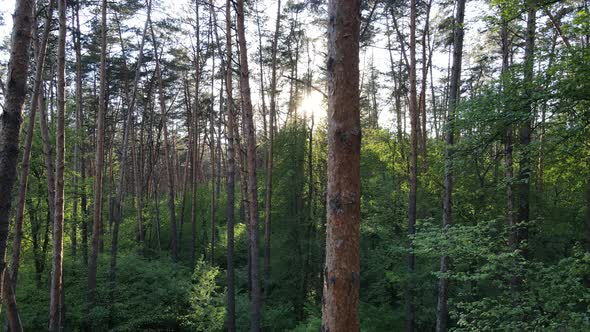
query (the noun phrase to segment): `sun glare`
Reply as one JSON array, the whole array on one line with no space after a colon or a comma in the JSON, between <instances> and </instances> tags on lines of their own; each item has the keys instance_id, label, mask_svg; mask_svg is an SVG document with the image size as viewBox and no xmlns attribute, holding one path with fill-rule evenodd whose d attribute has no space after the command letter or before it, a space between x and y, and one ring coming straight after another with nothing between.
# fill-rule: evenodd
<instances>
[{"instance_id":1,"label":"sun glare","mask_svg":"<svg viewBox=\"0 0 590 332\"><path fill-rule=\"evenodd\" d=\"M326 117L326 109L327 105L324 96L318 91L313 90L304 96L297 111L300 116L303 116L309 119L313 118L315 122Z\"/></svg>"}]
</instances>

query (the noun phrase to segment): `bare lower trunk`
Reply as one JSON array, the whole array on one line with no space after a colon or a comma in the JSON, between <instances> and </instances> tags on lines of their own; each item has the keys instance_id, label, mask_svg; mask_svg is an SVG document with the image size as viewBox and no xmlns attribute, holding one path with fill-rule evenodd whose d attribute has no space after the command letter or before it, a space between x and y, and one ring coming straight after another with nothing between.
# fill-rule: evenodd
<instances>
[{"instance_id":1,"label":"bare lower trunk","mask_svg":"<svg viewBox=\"0 0 590 332\"><path fill-rule=\"evenodd\" d=\"M195 266L196 256L196 246L197 210L197 204L199 165L199 125L199 103L200 69L200 62L199 51L197 47L194 56L195 78L195 98L193 116L193 128L192 132L194 145L193 143L192 165L191 198L192 202L191 207L191 245L190 250L191 264L191 268ZM199 45L199 37L200 33L199 28L199 8L198 1L195 1L196 41L197 45Z\"/></svg>"},{"instance_id":2,"label":"bare lower trunk","mask_svg":"<svg viewBox=\"0 0 590 332\"><path fill-rule=\"evenodd\" d=\"M445 152L444 179L443 218L442 224L443 232L446 232L452 223L452 202L453 180L453 156L455 109L460 96L462 53L463 49L463 27L465 8L465 0L458 0L456 10L454 29L453 61L450 86L450 93L445 132L445 139L446 143ZM437 332L447 331L448 313L448 293L449 281L445 274L449 271L450 258L444 251L440 263L440 271L443 275L439 281L438 289L436 329Z\"/></svg>"},{"instance_id":3,"label":"bare lower trunk","mask_svg":"<svg viewBox=\"0 0 590 332\"><path fill-rule=\"evenodd\" d=\"M235 115L233 110L232 61L231 15L230 6L230 0L226 0L226 82L226 87L227 99L226 103L227 109L227 126L226 130L227 136L227 224L227 331L232 332L236 331L235 302L235 282L234 259L234 228L235 196L235 156L234 137Z\"/></svg>"},{"instance_id":4,"label":"bare lower trunk","mask_svg":"<svg viewBox=\"0 0 590 332\"><path fill-rule=\"evenodd\" d=\"M234 129L235 138L234 139L237 152L240 180L240 195L241 193L240 208L242 222L247 226L250 221L250 215L248 207L248 193L247 164L244 150L241 143L238 126L237 124ZM247 287L249 296L251 296L252 283L251 281L250 246L247 244L247 265L248 285ZM249 239L249 227L246 227L247 234Z\"/></svg>"},{"instance_id":5,"label":"bare lower trunk","mask_svg":"<svg viewBox=\"0 0 590 332\"><path fill-rule=\"evenodd\" d=\"M519 142L522 148L522 153L520 154L518 180L518 208L516 236L517 245L522 251L526 259L528 250L520 245L528 240L528 223L530 219L530 200L531 178L531 152L530 146L532 134L534 117L534 103L531 96L533 95L534 63L534 57L536 26L536 12L537 8L534 0L526 0L527 12L527 20L525 44L524 71L524 80L526 100L523 111L525 120L519 129Z\"/></svg>"},{"instance_id":6,"label":"bare lower trunk","mask_svg":"<svg viewBox=\"0 0 590 332\"><path fill-rule=\"evenodd\" d=\"M243 112L242 116L246 130L245 134L247 141L248 186L248 192L250 221L248 226L250 234L249 244L250 248L250 273L252 281L251 302L251 320L250 331L260 331L260 307L261 303L260 294L259 261L258 232L258 207L257 186L256 163L256 140L250 88L247 49L245 36L244 15L244 0L238 0L237 5L237 26L240 56L240 87L242 100Z\"/></svg>"},{"instance_id":7,"label":"bare lower trunk","mask_svg":"<svg viewBox=\"0 0 590 332\"><path fill-rule=\"evenodd\" d=\"M135 139L135 132L133 127L131 130L132 135L131 139L132 159L133 164L132 167L134 179L134 185L136 204L138 223L138 233L139 249L142 254L144 251L144 237L143 214L142 183L139 169L138 160L138 152L136 148Z\"/></svg>"},{"instance_id":8,"label":"bare lower trunk","mask_svg":"<svg viewBox=\"0 0 590 332\"><path fill-rule=\"evenodd\" d=\"M76 104L75 127L74 161L74 169L76 173L73 178L74 196L72 215L73 215L71 234L72 248L72 256L75 258L77 254L77 228L80 220L78 210L80 199L80 190L78 180L78 176L81 172L81 155L82 127L82 84L81 61L81 43L79 17L79 0L76 0L72 12L72 28L74 31L72 37L74 45L76 62ZM84 188L83 182L81 187ZM82 218L86 218L84 214Z\"/></svg>"},{"instance_id":9,"label":"bare lower trunk","mask_svg":"<svg viewBox=\"0 0 590 332\"><path fill-rule=\"evenodd\" d=\"M264 263L265 285L265 292L268 292L268 285L270 277L271 234L271 214L272 192L273 161L274 133L276 108L277 70L277 50L280 27L280 19L281 1L278 0L277 5L277 12L275 29L275 33L272 45L272 66L270 90L269 138L268 145L267 168L266 194L265 207L265 248Z\"/></svg>"},{"instance_id":10,"label":"bare lower trunk","mask_svg":"<svg viewBox=\"0 0 590 332\"><path fill-rule=\"evenodd\" d=\"M56 146L56 167L55 198L55 217L53 227L53 248L50 299L49 331L57 332L63 329L62 315L63 283L62 277L63 267L63 257L64 193L65 151L65 105L66 101L65 88L65 51L66 29L66 4L65 0L58 0L59 32L57 59L58 63L57 99L57 123Z\"/></svg>"},{"instance_id":11,"label":"bare lower trunk","mask_svg":"<svg viewBox=\"0 0 590 332\"><path fill-rule=\"evenodd\" d=\"M127 159L127 153L129 142L130 131L132 127L134 109L143 56L143 51L151 9L151 1L148 0L147 6L148 8L148 18L145 23L140 46L132 93L129 97L128 74L126 59L126 51L121 32L119 21L117 18L117 23L123 58L124 81L125 95L128 107L123 126L123 142L119 162L119 173L117 183L113 228L111 239L110 285L111 309L114 304L114 296L116 289L116 278L117 264L118 246L119 228L123 218L122 204L123 196L123 181L125 174ZM141 221L141 212L138 218Z\"/></svg>"},{"instance_id":12,"label":"bare lower trunk","mask_svg":"<svg viewBox=\"0 0 590 332\"><path fill-rule=\"evenodd\" d=\"M158 55L158 49L152 23L150 19L150 28L152 37L152 41L154 44L154 56L156 63L156 74L158 82L159 104L161 115L162 128L163 134L164 156L164 163L166 170L168 182L168 207L170 212L171 234L171 244L172 258L175 262L178 258L177 238L178 234L176 225L175 206L175 178L172 157L172 153L168 133L164 91L162 75L160 61Z\"/></svg>"},{"instance_id":13,"label":"bare lower trunk","mask_svg":"<svg viewBox=\"0 0 590 332\"><path fill-rule=\"evenodd\" d=\"M417 174L417 162L419 131L419 113L417 100L416 63L416 0L411 0L410 27L410 50L409 73L409 79L410 99L409 103L410 117L410 135L409 196L408 219L408 235L411 237L415 235L417 187L418 183ZM405 301L406 327L406 332L413 332L415 328L414 325L415 316L414 293L414 280L415 258L413 252L413 243L410 239L410 251L407 256L408 283L406 287Z\"/></svg>"},{"instance_id":14,"label":"bare lower trunk","mask_svg":"<svg viewBox=\"0 0 590 332\"><path fill-rule=\"evenodd\" d=\"M105 115L107 111L106 86L107 88L106 75L106 63L107 51L106 47L107 25L107 1L103 0L101 4L101 45L100 68L100 80L99 107L97 115L96 143L94 185L94 209L92 239L92 249L89 262L88 271L88 286L86 316L86 328L90 329L92 325L90 318L90 312L94 304L95 294L96 288L98 256L102 223L102 190L104 154L104 147Z\"/></svg>"},{"instance_id":15,"label":"bare lower trunk","mask_svg":"<svg viewBox=\"0 0 590 332\"><path fill-rule=\"evenodd\" d=\"M328 84L328 160L326 249L322 309L322 331L359 331L358 307L360 280L360 255L359 251L360 233L360 146L361 140L359 84L359 44L360 22L360 1L338 0L330 0L328 11L329 20L328 31L328 58L327 62Z\"/></svg>"}]
</instances>

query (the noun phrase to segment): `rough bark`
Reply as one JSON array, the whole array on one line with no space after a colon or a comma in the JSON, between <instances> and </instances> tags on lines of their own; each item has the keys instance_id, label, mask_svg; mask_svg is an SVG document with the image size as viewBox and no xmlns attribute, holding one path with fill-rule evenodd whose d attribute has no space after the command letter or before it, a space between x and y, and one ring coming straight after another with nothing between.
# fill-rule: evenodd
<instances>
[{"instance_id":1,"label":"rough bark","mask_svg":"<svg viewBox=\"0 0 590 332\"><path fill-rule=\"evenodd\" d=\"M24 217L24 210L27 191L28 176L30 169L30 162L31 152L34 135L35 117L38 110L43 77L43 72L48 38L51 27L51 23L53 0L50 0L44 24L44 29L39 43L36 43L36 60L35 75L33 83L33 93L31 97L29 119L22 159L19 186L19 194L17 202L12 255L11 259L10 274L12 281L12 287L16 288L16 279L20 263L20 252L22 240L22 229Z\"/></svg>"},{"instance_id":2,"label":"rough bark","mask_svg":"<svg viewBox=\"0 0 590 332\"><path fill-rule=\"evenodd\" d=\"M322 308L322 331L330 332L343 331L359 331L358 309L360 278L360 256L359 252L360 230L360 146L361 140L359 82L359 44L360 22L360 1L330 0L328 10L329 21L328 28L328 57L327 61L328 91L328 150L326 251Z\"/></svg>"},{"instance_id":3,"label":"rough bark","mask_svg":"<svg viewBox=\"0 0 590 332\"><path fill-rule=\"evenodd\" d=\"M17 0L15 6L15 12L13 16L13 22L10 57L7 72L5 95L5 106L3 112L0 116L0 281L3 285L6 267L6 250L9 228L13 186L15 181L22 119L22 111L27 92L27 83L29 63L29 51L34 20L34 0ZM13 295L0 291L1 299Z\"/></svg>"},{"instance_id":4,"label":"rough bark","mask_svg":"<svg viewBox=\"0 0 590 332\"><path fill-rule=\"evenodd\" d=\"M35 22L34 12L34 1L22 0L16 2L13 20L10 56L7 72L7 85L4 91L4 109L0 117L0 261L0 283L4 286L0 290L0 297L8 300L8 314L7 318L11 327L16 331L22 331L21 323L16 310L16 300L14 296L14 290L6 275L6 248L8 236L12 198L12 189L16 176L16 167L20 137L20 131L22 120L22 111L27 92L27 77L29 65L29 51L33 26Z\"/></svg>"},{"instance_id":5,"label":"rough bark","mask_svg":"<svg viewBox=\"0 0 590 332\"><path fill-rule=\"evenodd\" d=\"M246 40L245 35L244 12L244 0L237 0L237 24L238 40L240 55L240 86L243 112L242 116L246 131L245 134L247 141L248 192L249 222L248 226L249 230L250 264L250 273L252 282L251 299L251 320L250 331L260 331L260 306L261 302L260 295L259 260L258 233L258 208L257 185L256 162L256 141L249 78L248 60Z\"/></svg>"},{"instance_id":6,"label":"rough bark","mask_svg":"<svg viewBox=\"0 0 590 332\"><path fill-rule=\"evenodd\" d=\"M25 202L27 191L28 178L30 167L30 159L32 146L34 135L35 117L39 106L39 97L41 90L42 76L52 13L53 1L50 0L49 4L43 32L40 41L35 43L36 55L36 59L35 76L33 84L33 92L30 105L29 119L22 160L19 180L19 187L14 228L14 233L12 253L10 263L9 276L4 279L5 292L10 295L5 297L5 301L7 308L7 324L15 330L21 330L20 319L17 308L15 293L16 289L18 271L20 266L20 258L22 242ZM36 35L37 28L35 22L33 29Z\"/></svg>"},{"instance_id":7,"label":"rough bark","mask_svg":"<svg viewBox=\"0 0 590 332\"><path fill-rule=\"evenodd\" d=\"M443 232L446 232L452 223L452 207L453 173L454 126L455 110L460 94L462 56L463 50L464 28L465 0L458 0L456 6L456 15L454 25L453 60L450 87L450 92L445 133L445 139L446 145L445 149L444 180L443 216L442 221ZM436 318L436 332L442 332L447 330L448 316L448 293L449 281L445 274L449 271L449 257L444 251L440 263L440 271L443 275L439 281L438 292Z\"/></svg>"}]
</instances>

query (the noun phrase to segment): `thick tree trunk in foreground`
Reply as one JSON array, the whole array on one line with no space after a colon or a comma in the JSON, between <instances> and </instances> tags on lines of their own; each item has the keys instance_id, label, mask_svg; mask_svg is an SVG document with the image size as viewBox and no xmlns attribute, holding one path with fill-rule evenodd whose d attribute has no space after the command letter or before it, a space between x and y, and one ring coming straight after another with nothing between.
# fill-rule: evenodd
<instances>
[{"instance_id":1,"label":"thick tree trunk in foreground","mask_svg":"<svg viewBox=\"0 0 590 332\"><path fill-rule=\"evenodd\" d=\"M27 134L22 158L19 187L19 194L17 202L13 244L9 276L4 279L5 287L11 287L11 289L5 288L6 294L15 293L17 281L18 272L20 265L20 258L22 242L24 217L24 212L27 189L31 152L34 135L35 118L39 105L44 64L48 38L51 23L53 0L50 0L48 6L43 33L40 42L35 43L36 50L36 58L35 79L33 83L33 92L31 99L29 118L29 122L27 128ZM10 322L14 322L19 326L13 327L13 330L20 330L20 319L17 308L15 296L7 296L5 300L7 307L7 323L13 326ZM33 31L37 30L35 25Z\"/></svg>"},{"instance_id":2,"label":"thick tree trunk in foreground","mask_svg":"<svg viewBox=\"0 0 590 332\"><path fill-rule=\"evenodd\" d=\"M103 0L101 6L101 45L100 68L100 78L99 107L97 115L96 144L94 184L94 210L92 240L92 249L89 262L88 271L88 286L86 315L87 313L86 327L90 328L92 323L90 319L89 315L94 303L97 275L97 263L100 241L102 214L102 186L104 155L104 137L105 115L107 110L106 89L107 85L106 78L106 53L107 1Z\"/></svg>"},{"instance_id":3,"label":"thick tree trunk in foreground","mask_svg":"<svg viewBox=\"0 0 590 332\"><path fill-rule=\"evenodd\" d=\"M27 84L29 61L29 51L32 31L32 27L35 21L33 14L34 6L34 0L17 0L13 17L13 22L11 50L7 72L4 110L0 117L0 284L3 284L6 267L5 259L9 228L13 186L16 178L16 173L22 117L22 111L27 91ZM0 289L2 299L13 294L6 294ZM19 326L19 322L10 322L13 327Z\"/></svg>"},{"instance_id":4,"label":"thick tree trunk in foreground","mask_svg":"<svg viewBox=\"0 0 590 332\"><path fill-rule=\"evenodd\" d=\"M66 29L66 4L65 0L58 0L59 33L57 57L58 64L57 99L57 122L56 147L55 217L53 227L53 246L50 300L49 331L57 332L62 330L62 309L63 305L62 301L63 297L63 260L64 190L65 152L65 105L66 101L65 88L65 51Z\"/></svg>"},{"instance_id":5,"label":"thick tree trunk in foreground","mask_svg":"<svg viewBox=\"0 0 590 332\"><path fill-rule=\"evenodd\" d=\"M328 58L327 65L329 98L328 107L328 158L326 256L322 308L322 330L331 332L342 331L359 331L358 309L360 278L359 230L360 226L360 149L361 137L359 95L359 44L360 22L360 0L331 0L329 4L328 47Z\"/></svg>"},{"instance_id":6,"label":"thick tree trunk in foreground","mask_svg":"<svg viewBox=\"0 0 590 332\"><path fill-rule=\"evenodd\" d=\"M464 28L463 28L465 8L465 0L458 0L456 10L456 16L454 26L453 60L450 87L450 92L445 133L446 146L445 151L444 181L443 216L442 220L443 232L446 232L452 222L452 202L453 180L453 160L454 130L455 108L460 95L461 69L462 59ZM436 318L436 332L442 332L447 330L448 312L448 304L447 306L449 280L444 276L439 280ZM440 272L444 274L448 272L449 268L449 258L444 251L440 263Z\"/></svg>"},{"instance_id":7,"label":"thick tree trunk in foreground","mask_svg":"<svg viewBox=\"0 0 590 332\"><path fill-rule=\"evenodd\" d=\"M249 78L247 48L245 36L244 11L244 0L237 0L237 28L239 44L240 58L240 86L242 101L243 111L242 115L246 130L245 134L247 141L248 190L248 201L250 219L248 227L249 231L250 263L250 273L252 281L251 302L251 331L260 331L260 306L261 302L260 295L259 260L258 233L258 207L257 186L256 163L256 141Z\"/></svg>"},{"instance_id":8,"label":"thick tree trunk in foreground","mask_svg":"<svg viewBox=\"0 0 590 332\"><path fill-rule=\"evenodd\" d=\"M35 76L33 84L33 94L31 98L29 118L29 122L27 128L27 134L22 158L19 187L19 194L17 202L14 236L13 248L11 260L10 274L12 281L12 287L16 288L16 279L20 263L20 255L22 239L22 229L24 217L25 199L26 199L28 178L30 167L30 162L31 152L34 135L35 118L39 105L43 76L43 72L48 38L51 27L53 0L50 0L47 9L47 14L44 24L43 34L39 43L36 44L37 53L36 58Z\"/></svg>"}]
</instances>

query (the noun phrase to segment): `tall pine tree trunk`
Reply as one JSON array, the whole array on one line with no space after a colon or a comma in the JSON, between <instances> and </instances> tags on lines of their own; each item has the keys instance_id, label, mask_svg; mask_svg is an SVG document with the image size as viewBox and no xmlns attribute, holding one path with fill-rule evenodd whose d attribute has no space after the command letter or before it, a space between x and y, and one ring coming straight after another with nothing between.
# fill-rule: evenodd
<instances>
[{"instance_id":1,"label":"tall pine tree trunk","mask_svg":"<svg viewBox=\"0 0 590 332\"><path fill-rule=\"evenodd\" d=\"M0 116L0 283L4 286L4 280L6 268L6 251L9 228L13 186L15 181L22 119L22 111L26 96L29 61L29 51L33 24L35 24L34 13L34 0L16 0L15 11L13 18L11 49L7 73L3 112ZM14 294L7 294L0 289L1 298L3 299Z\"/></svg>"},{"instance_id":2,"label":"tall pine tree trunk","mask_svg":"<svg viewBox=\"0 0 590 332\"><path fill-rule=\"evenodd\" d=\"M165 102L165 98L160 60L158 52L158 46L156 42L152 21L149 21L154 51L154 56L156 63L156 75L158 86L159 104L161 115L164 151L164 164L166 171L168 182L168 205L170 214L171 230L171 242L172 258L175 262L178 258L177 238L178 234L176 225L175 206L175 177L172 159L172 154L168 131L166 111Z\"/></svg>"},{"instance_id":3,"label":"tall pine tree trunk","mask_svg":"<svg viewBox=\"0 0 590 332\"><path fill-rule=\"evenodd\" d=\"M17 278L20 265L20 259L23 231L25 199L26 199L28 178L30 167L30 161L34 132L35 119L39 104L42 82L45 58L53 8L53 0L50 0L47 9L46 18L44 24L44 29L40 41L35 43L36 53L36 58L35 79L33 85L33 92L30 105L29 120L22 159L19 186L19 194L17 202L14 230L14 235L9 277L5 277L4 283L9 283L3 287L10 287L13 289L6 289L6 292L16 293ZM7 305L7 323L13 322L20 325L20 319L18 314L15 296L8 296L4 299ZM16 325L13 329L18 330L23 328ZM35 22L33 29L36 36L36 23Z\"/></svg>"},{"instance_id":4,"label":"tall pine tree trunk","mask_svg":"<svg viewBox=\"0 0 590 332\"><path fill-rule=\"evenodd\" d=\"M410 41L409 46L410 50L409 69L409 84L410 94L409 98L410 124L410 135L409 196L408 219L408 235L411 237L415 235L415 227L417 215L416 212L417 188L418 184L417 173L417 161L419 133L419 114L417 96L416 65L416 17L417 13L416 0L411 0L410 9ZM405 308L406 332L414 332L415 309L414 300L414 280L415 258L413 252L413 243L410 239L410 250L407 256L407 264L408 280L405 292Z\"/></svg>"},{"instance_id":5,"label":"tall pine tree trunk","mask_svg":"<svg viewBox=\"0 0 590 332\"><path fill-rule=\"evenodd\" d=\"M245 35L244 12L244 0L237 0L237 27L240 56L240 86L242 101L243 113L242 115L246 130L245 134L247 141L248 190L248 201L250 219L248 227L249 231L250 263L250 273L252 282L251 301L251 322L250 331L260 331L260 308L261 304L260 293L259 262L258 231L258 208L257 185L256 162L256 141L249 77L249 71L246 40Z\"/></svg>"},{"instance_id":6,"label":"tall pine tree trunk","mask_svg":"<svg viewBox=\"0 0 590 332\"><path fill-rule=\"evenodd\" d=\"M533 127L534 115L534 104L533 100L534 58L535 45L536 23L536 0L526 0L527 19L525 43L524 74L525 102L523 106L524 123L520 126L519 133L519 142L522 149L519 162L518 183L518 208L516 234L516 238L517 246L523 251L523 255L526 257L527 252L526 248L521 246L523 242L528 240L528 223L530 219L530 200L531 178L531 150L530 146Z\"/></svg>"},{"instance_id":7,"label":"tall pine tree trunk","mask_svg":"<svg viewBox=\"0 0 590 332\"><path fill-rule=\"evenodd\" d=\"M359 45L360 23L360 0L330 0L328 10L329 21L328 28L328 58L327 62L328 90L328 157L326 250L322 310L322 331L359 331L358 309L360 278L360 255L359 251L360 233L360 151L361 137L359 83Z\"/></svg>"},{"instance_id":8,"label":"tall pine tree trunk","mask_svg":"<svg viewBox=\"0 0 590 332\"><path fill-rule=\"evenodd\" d=\"M111 302L114 297L116 282L116 274L118 247L118 241L119 227L123 217L122 205L123 195L123 178L124 180L127 161L127 153L129 142L130 131L132 127L133 116L140 76L143 57L143 52L151 9L151 1L148 0L147 6L148 16L145 23L140 45L135 76L131 96L129 96L128 73L126 59L127 58L126 51L118 19L117 22L122 54L123 54L124 86L127 105L126 116L123 126L123 143L121 149L119 164L119 172L116 193L115 212L111 243L110 282ZM138 218L141 220L141 213Z\"/></svg>"},{"instance_id":9,"label":"tall pine tree trunk","mask_svg":"<svg viewBox=\"0 0 590 332\"><path fill-rule=\"evenodd\" d=\"M58 65L57 98L57 122L56 145L56 171L55 194L55 215L53 227L53 246L50 300L49 331L57 332L63 329L62 315L63 303L63 260L64 190L65 152L65 115L66 91L65 72L66 68L65 57L66 29L66 4L65 0L58 0L59 34L57 56Z\"/></svg>"},{"instance_id":10,"label":"tall pine tree trunk","mask_svg":"<svg viewBox=\"0 0 590 332\"><path fill-rule=\"evenodd\" d=\"M234 259L234 224L235 220L234 216L235 208L235 156L234 137L235 115L233 110L232 79L232 52L231 21L230 0L226 0L226 72L225 70L226 78L225 82L226 86L227 99L226 103L227 109L227 126L226 130L227 136L227 185L226 189L227 193L227 331L232 332L236 331L235 320L235 282Z\"/></svg>"},{"instance_id":11,"label":"tall pine tree trunk","mask_svg":"<svg viewBox=\"0 0 590 332\"><path fill-rule=\"evenodd\" d=\"M75 53L76 73L76 104L75 127L74 160L74 169L76 174L73 176L74 198L72 210L73 219L71 231L72 251L72 256L76 258L77 252L77 228L79 220L79 216L78 209L80 201L80 190L78 180L78 176L81 172L81 152L82 128L82 84L81 61L81 45L79 19L79 0L76 0L72 10L72 28L74 32L72 35ZM86 215L83 215L83 223ZM82 186L84 189L84 182Z\"/></svg>"},{"instance_id":12,"label":"tall pine tree trunk","mask_svg":"<svg viewBox=\"0 0 590 332\"><path fill-rule=\"evenodd\" d=\"M92 247L88 269L88 283L86 316L86 328L90 329L92 325L90 318L90 312L94 305L96 288L98 257L102 224L102 192L104 153L105 115L107 111L107 105L106 92L107 86L106 67L107 47L106 42L107 30L107 1L103 0L101 4L101 38L100 75L99 108L97 114L95 165L94 182L94 210L92 234Z\"/></svg>"},{"instance_id":13,"label":"tall pine tree trunk","mask_svg":"<svg viewBox=\"0 0 590 332\"><path fill-rule=\"evenodd\" d=\"M195 98L193 114L193 128L192 132L193 136L193 142L192 167L191 198L192 202L191 207L191 246L190 248L191 268L195 266L196 260L196 256L197 206L198 183L199 155L199 132L198 128L199 122L199 102L200 64L199 49L196 48L194 56L195 76ZM196 44L199 45L200 32L199 29L199 14L198 1L195 1L195 16Z\"/></svg>"},{"instance_id":14,"label":"tall pine tree trunk","mask_svg":"<svg viewBox=\"0 0 590 332\"><path fill-rule=\"evenodd\" d=\"M452 223L452 202L453 180L453 162L455 110L460 94L462 58L463 48L464 24L465 4L466 0L457 0L455 23L454 21L453 61L450 86L450 92L445 133L445 139L446 143L445 152L444 179L443 218L442 222L443 232L446 232ZM448 313L448 293L449 281L445 274L449 272L449 257L444 251L440 263L440 271L443 275L439 281L436 318L436 332L442 332L447 331Z\"/></svg>"},{"instance_id":15,"label":"tall pine tree trunk","mask_svg":"<svg viewBox=\"0 0 590 332\"><path fill-rule=\"evenodd\" d=\"M271 234L271 219L272 187L273 165L274 129L275 125L276 103L277 77L277 51L280 28L280 20L281 0L277 0L277 13L274 38L272 44L272 67L271 72L270 95L269 130L268 150L267 161L266 197L265 202L265 248L264 263L265 285L265 293L267 290L270 277Z\"/></svg>"}]
</instances>

